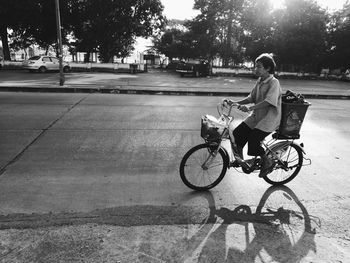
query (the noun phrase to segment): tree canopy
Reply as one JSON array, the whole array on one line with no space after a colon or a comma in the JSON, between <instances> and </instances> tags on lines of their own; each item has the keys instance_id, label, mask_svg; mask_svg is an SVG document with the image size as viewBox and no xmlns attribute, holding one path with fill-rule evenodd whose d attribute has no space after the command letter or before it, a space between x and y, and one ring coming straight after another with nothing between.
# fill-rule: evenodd
<instances>
[{"instance_id":1,"label":"tree canopy","mask_svg":"<svg viewBox=\"0 0 350 263\"><path fill-rule=\"evenodd\" d=\"M71 18L70 28L73 34L75 40L74 44L77 51L83 51L90 52L95 51L99 52L100 59L104 62L109 62L114 56L121 57L126 57L132 51L136 36L150 37L157 29L162 27L164 20L162 14L163 8L159 0L130 0L126 1L122 0L80 0L72 2L71 14Z\"/></svg>"},{"instance_id":2,"label":"tree canopy","mask_svg":"<svg viewBox=\"0 0 350 263\"><path fill-rule=\"evenodd\" d=\"M348 3L343 9L333 14L330 18L330 32L327 39L327 45L326 56L323 62L324 65L329 65L333 67L339 67L345 69L350 67L350 48L349 50L350 42L350 3Z\"/></svg>"},{"instance_id":3,"label":"tree canopy","mask_svg":"<svg viewBox=\"0 0 350 263\"><path fill-rule=\"evenodd\" d=\"M348 41L350 29L349 4L340 11L333 15L324 10L314 0L291 0L285 1L285 7L274 10L270 0L195 0L194 8L200 10L200 14L193 19L185 23L186 30L179 32L171 38L173 44L182 48L173 49L171 57L186 57L183 50L186 46L190 49L189 56L193 58L205 57L210 60L216 57L222 59L224 66L239 64L245 61L252 61L260 54L264 52L273 53L278 61L281 69L303 71L317 71L322 66L331 66L348 65L349 57ZM170 33L171 29L167 29L164 35ZM162 48L159 41L157 48ZM178 55L173 53L178 51Z\"/></svg>"},{"instance_id":4,"label":"tree canopy","mask_svg":"<svg viewBox=\"0 0 350 263\"><path fill-rule=\"evenodd\" d=\"M167 24L173 26L164 30L166 19L163 15L163 6L159 0L60 0L63 43L69 46L70 52L98 52L101 62L109 62L115 57L123 58L128 56L133 49L136 37L154 37L154 45L157 50L170 58L204 58L210 60L220 57L225 67L253 60L260 54L264 52L274 53L281 68L286 70L315 71L322 67L338 67L349 68L350 60L350 1L341 10L332 14L322 8L313 0L287 0L284 7L276 10L272 8L271 0L195 0L193 8L201 11L194 19L182 22L180 27L174 27L174 20ZM35 44L47 50L51 47L57 48L55 2L46 0L0 0L0 36L3 47L4 59L10 60L10 48L16 50L25 49Z\"/></svg>"},{"instance_id":5,"label":"tree canopy","mask_svg":"<svg viewBox=\"0 0 350 263\"><path fill-rule=\"evenodd\" d=\"M314 1L298 0L290 0L286 2L286 8L278 11L275 15L276 24L274 34L274 45L273 52L278 54L279 63L283 65L291 64L297 67L301 70L309 70L316 69L325 52L326 46L326 36L327 30L326 28L328 20L325 10L322 10Z\"/></svg>"},{"instance_id":6,"label":"tree canopy","mask_svg":"<svg viewBox=\"0 0 350 263\"><path fill-rule=\"evenodd\" d=\"M124 57L128 55L137 36L148 37L163 26L164 18L162 14L163 6L159 0L60 0L62 27L64 42L72 47L69 49L74 52L80 51L87 52L98 51L100 58L103 62L108 62L115 56L120 57ZM8 37L13 40L12 45L13 48L24 48L34 43L46 49L50 46L55 46L57 41L57 36L55 10L55 2L44 0L11 0L11 2L4 0L0 0L0 34L3 45L5 59L10 60L7 44ZM9 37L7 32L9 28L12 32Z\"/></svg>"}]
</instances>

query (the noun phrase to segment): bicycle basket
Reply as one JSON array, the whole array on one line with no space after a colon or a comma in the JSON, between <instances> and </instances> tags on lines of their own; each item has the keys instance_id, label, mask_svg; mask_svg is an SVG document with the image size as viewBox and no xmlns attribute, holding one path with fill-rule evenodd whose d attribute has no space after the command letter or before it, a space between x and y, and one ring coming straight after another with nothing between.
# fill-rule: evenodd
<instances>
[{"instance_id":1,"label":"bicycle basket","mask_svg":"<svg viewBox=\"0 0 350 263\"><path fill-rule=\"evenodd\" d=\"M220 140L225 128L225 124L220 121L213 116L209 115L206 115L201 117L201 137L206 140L209 141L215 141Z\"/></svg>"}]
</instances>

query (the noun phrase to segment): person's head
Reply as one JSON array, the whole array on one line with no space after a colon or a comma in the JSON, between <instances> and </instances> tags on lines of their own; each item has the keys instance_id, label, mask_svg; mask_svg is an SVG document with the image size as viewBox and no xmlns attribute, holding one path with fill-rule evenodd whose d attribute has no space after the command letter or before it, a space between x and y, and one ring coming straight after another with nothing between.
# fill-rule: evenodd
<instances>
[{"instance_id":1,"label":"person's head","mask_svg":"<svg viewBox=\"0 0 350 263\"><path fill-rule=\"evenodd\" d=\"M274 74L275 70L276 64L271 54L265 53L262 54L256 58L255 62L256 74L259 76L261 76L265 74Z\"/></svg>"}]
</instances>

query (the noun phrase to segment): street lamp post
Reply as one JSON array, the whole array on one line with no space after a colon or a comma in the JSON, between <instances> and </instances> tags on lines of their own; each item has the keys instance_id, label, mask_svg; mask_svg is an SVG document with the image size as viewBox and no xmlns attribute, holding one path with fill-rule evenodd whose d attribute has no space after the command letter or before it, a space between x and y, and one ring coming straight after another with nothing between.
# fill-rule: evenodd
<instances>
[{"instance_id":1,"label":"street lamp post","mask_svg":"<svg viewBox=\"0 0 350 263\"><path fill-rule=\"evenodd\" d=\"M62 41L61 28L60 13L59 4L59 0L55 0L56 16L57 32L58 46L59 58L59 62L60 80L59 85L62 86L64 85L64 81L65 81L63 72L63 68L62 59L63 59L62 54L63 54L62 49Z\"/></svg>"}]
</instances>

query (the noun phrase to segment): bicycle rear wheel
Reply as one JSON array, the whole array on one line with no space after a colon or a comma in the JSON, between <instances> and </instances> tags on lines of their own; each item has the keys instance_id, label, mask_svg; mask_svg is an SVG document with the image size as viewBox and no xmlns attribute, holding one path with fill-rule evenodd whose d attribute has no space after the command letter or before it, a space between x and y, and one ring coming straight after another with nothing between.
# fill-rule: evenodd
<instances>
[{"instance_id":1,"label":"bicycle rear wheel","mask_svg":"<svg viewBox=\"0 0 350 263\"><path fill-rule=\"evenodd\" d=\"M218 152L215 155L215 150L216 146L214 147L207 144L201 144L194 147L187 152L184 156L180 164L180 176L185 185L192 189L199 191L202 191L210 189L214 187L222 180L225 175L227 168L228 163L226 159L226 155L224 151L220 148Z\"/></svg>"},{"instance_id":2,"label":"bicycle rear wheel","mask_svg":"<svg viewBox=\"0 0 350 263\"><path fill-rule=\"evenodd\" d=\"M291 144L283 145L279 147L274 148L272 147L274 154L278 156L280 160L276 164L273 171L269 174L262 178L269 183L276 186L285 184L289 182L296 177L300 170L302 166L303 162L303 154L301 148L292 143ZM275 159L273 158L270 153L270 158Z\"/></svg>"}]
</instances>

